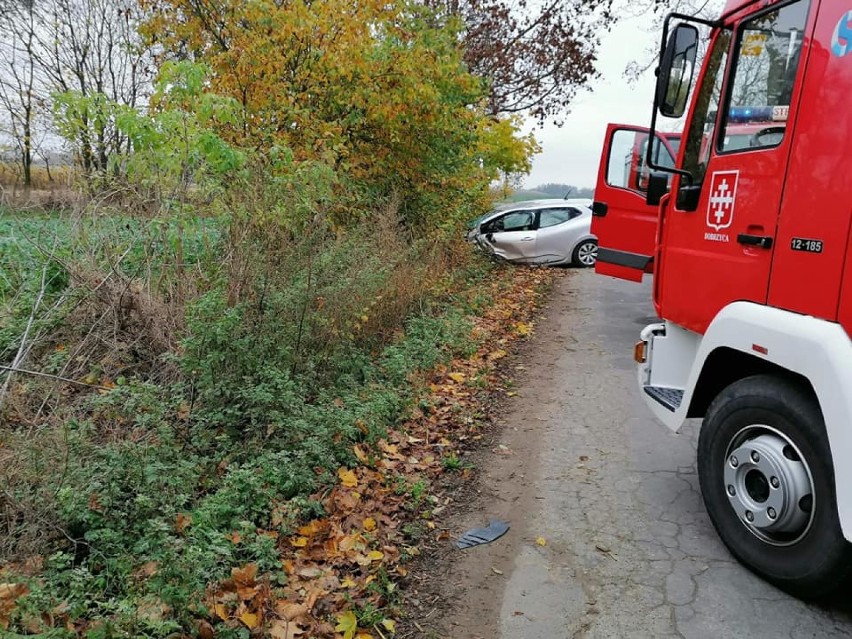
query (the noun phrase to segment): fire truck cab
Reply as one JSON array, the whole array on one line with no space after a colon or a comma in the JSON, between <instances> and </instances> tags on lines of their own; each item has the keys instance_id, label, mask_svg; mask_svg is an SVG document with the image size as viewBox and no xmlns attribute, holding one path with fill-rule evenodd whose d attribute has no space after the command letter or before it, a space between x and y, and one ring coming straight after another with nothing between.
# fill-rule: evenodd
<instances>
[{"instance_id":1,"label":"fire truck cab","mask_svg":"<svg viewBox=\"0 0 852 639\"><path fill-rule=\"evenodd\" d=\"M705 505L719 536L738 559L771 582L801 597L821 597L835 590L852 572L852 455L852 259L848 259L852 213L852 164L846 160L844 141L852 131L852 112L841 98L852 85L852 4L831 0L730 0L719 20L709 21L671 13L665 21L651 129L645 134L655 140L657 117L686 118L673 166L660 161L649 147L645 164L655 171L645 183L623 184L625 156L616 150L638 130L610 124L601 160L591 228L600 241L597 272L638 282L646 272L653 272L653 300L660 322L645 327L637 344L638 381L647 405L664 424L677 431L687 418L703 418L698 445L698 472ZM699 67L698 50L706 51Z\"/></svg>"}]
</instances>

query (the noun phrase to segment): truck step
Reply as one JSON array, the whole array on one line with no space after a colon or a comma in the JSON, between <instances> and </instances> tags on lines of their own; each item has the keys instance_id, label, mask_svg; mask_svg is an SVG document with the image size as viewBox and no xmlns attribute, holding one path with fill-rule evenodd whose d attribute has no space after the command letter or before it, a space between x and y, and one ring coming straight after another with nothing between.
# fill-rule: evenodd
<instances>
[{"instance_id":1,"label":"truck step","mask_svg":"<svg viewBox=\"0 0 852 639\"><path fill-rule=\"evenodd\" d=\"M664 407L673 412L679 408L683 399L684 390L674 388L651 386L644 386L644 392Z\"/></svg>"}]
</instances>

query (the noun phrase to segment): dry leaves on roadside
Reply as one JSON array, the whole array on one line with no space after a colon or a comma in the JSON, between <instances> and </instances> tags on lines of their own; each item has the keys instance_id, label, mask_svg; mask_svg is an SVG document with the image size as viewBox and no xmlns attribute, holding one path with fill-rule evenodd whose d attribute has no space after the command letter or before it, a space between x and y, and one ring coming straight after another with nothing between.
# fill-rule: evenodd
<instances>
[{"instance_id":1,"label":"dry leaves on roadside","mask_svg":"<svg viewBox=\"0 0 852 639\"><path fill-rule=\"evenodd\" d=\"M410 506L417 485L418 499L429 506L426 527L434 544L450 537L434 520L446 505L432 500L429 490L435 479L459 464L459 455L481 436L473 414L482 409L480 389L492 390L504 382L498 367L507 356L512 342L532 333L531 314L539 297L537 291L555 276L545 270L515 270L510 288L500 292L498 283L493 284L496 303L474 322L474 335L481 347L469 357L438 366L425 379L430 392L408 420L371 448L361 442L352 448L357 467L337 469L337 484L311 496L323 505L324 517L303 523L291 536L277 539L283 578L260 573L254 563L232 570L231 578L210 586L205 604L214 614L199 627L199 636L204 636L218 624L249 630L253 636L268 636L278 639L318 638L357 639L388 637L397 631L392 609L387 611L388 595L408 573L405 561L421 552L401 531L404 523L427 514ZM387 615L370 628L359 627L358 609L385 610ZM458 477L469 477L470 469L465 467ZM238 533L228 538L239 544ZM280 512L286 512L287 504L280 504ZM180 520L175 527L190 525Z\"/></svg>"}]
</instances>

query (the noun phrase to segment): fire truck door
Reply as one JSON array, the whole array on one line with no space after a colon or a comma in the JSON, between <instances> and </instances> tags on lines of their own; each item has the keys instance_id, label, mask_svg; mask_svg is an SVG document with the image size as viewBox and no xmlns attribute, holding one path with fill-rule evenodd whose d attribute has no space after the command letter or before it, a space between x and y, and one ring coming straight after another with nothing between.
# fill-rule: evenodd
<instances>
[{"instance_id":1,"label":"fire truck door","mask_svg":"<svg viewBox=\"0 0 852 639\"><path fill-rule=\"evenodd\" d=\"M597 236L599 245L595 272L641 283L643 274L651 271L657 235L658 207L648 205L645 200L649 172L645 162L648 140L648 129L611 123L607 129L596 186L591 231ZM658 135L653 152L657 163L674 166L675 154L668 140Z\"/></svg>"},{"instance_id":2,"label":"fire truck door","mask_svg":"<svg viewBox=\"0 0 852 639\"><path fill-rule=\"evenodd\" d=\"M717 33L707 57L705 71L694 98L688 131L683 142L682 166L694 176L691 191L685 179L678 177L666 219L655 295L662 316L686 328L703 333L717 313L731 302L743 300L766 304L778 217L793 133L786 126L793 121L800 92L800 78L808 48L803 46L813 28L808 23L808 0L802 0L779 8L757 13ZM722 97L724 108L718 108L718 96Z\"/></svg>"},{"instance_id":3,"label":"fire truck door","mask_svg":"<svg viewBox=\"0 0 852 639\"><path fill-rule=\"evenodd\" d=\"M838 319L849 329L849 302L842 305L838 316L838 300L842 282L846 290L852 281L847 253L852 205L848 196L852 181L852 166L846 158L845 144L839 144L852 129L852 112L848 105L848 92L841 87L849 88L852 42L838 36L848 34L849 8L824 3L819 14L798 109L789 169L781 209L769 291L769 303L774 306L830 320ZM852 299L845 293L843 300Z\"/></svg>"}]
</instances>

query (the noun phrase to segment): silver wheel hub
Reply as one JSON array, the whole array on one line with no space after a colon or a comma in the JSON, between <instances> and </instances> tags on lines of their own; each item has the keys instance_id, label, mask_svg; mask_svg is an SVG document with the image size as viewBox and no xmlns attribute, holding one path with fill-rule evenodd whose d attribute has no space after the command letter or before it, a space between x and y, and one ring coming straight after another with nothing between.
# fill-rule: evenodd
<instances>
[{"instance_id":1,"label":"silver wheel hub","mask_svg":"<svg viewBox=\"0 0 852 639\"><path fill-rule=\"evenodd\" d=\"M731 505L745 526L764 541L777 545L789 545L799 540L809 529L812 519L815 498L812 476L806 462L797 448L785 435L769 427L754 426L744 429L733 439L726 456L724 470L725 490Z\"/></svg>"},{"instance_id":2,"label":"silver wheel hub","mask_svg":"<svg viewBox=\"0 0 852 639\"><path fill-rule=\"evenodd\" d=\"M581 263L585 265L592 265L596 262L597 254L597 245L591 242L589 242L580 246L578 250L578 258Z\"/></svg>"}]
</instances>

